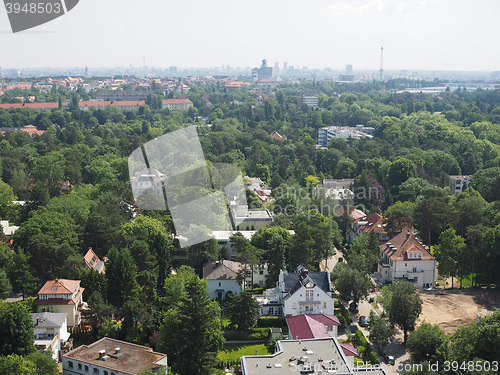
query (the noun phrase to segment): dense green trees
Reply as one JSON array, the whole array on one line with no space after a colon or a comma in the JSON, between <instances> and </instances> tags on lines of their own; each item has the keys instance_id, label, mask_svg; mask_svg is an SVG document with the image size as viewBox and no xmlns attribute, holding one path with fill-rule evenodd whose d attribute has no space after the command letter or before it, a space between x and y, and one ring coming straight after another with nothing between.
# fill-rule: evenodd
<instances>
[{"instance_id":1,"label":"dense green trees","mask_svg":"<svg viewBox=\"0 0 500 375\"><path fill-rule=\"evenodd\" d=\"M384 348L394 336L394 332L386 320L379 316L371 309L369 317L369 326L368 328L370 341L377 346L381 353L384 353Z\"/></svg>"},{"instance_id":2,"label":"dense green trees","mask_svg":"<svg viewBox=\"0 0 500 375\"><path fill-rule=\"evenodd\" d=\"M368 275L361 271L351 268L341 261L334 268L332 272L332 283L334 287L343 297L352 299L355 304L359 304L359 301L367 297L371 289L371 283Z\"/></svg>"},{"instance_id":3,"label":"dense green trees","mask_svg":"<svg viewBox=\"0 0 500 375\"><path fill-rule=\"evenodd\" d=\"M413 283L406 281L400 281L389 287L390 297L385 299L384 309L388 312L389 321L393 324L398 326L403 330L404 338L404 344L407 341L408 333L414 330L416 321L422 310L422 301Z\"/></svg>"},{"instance_id":4,"label":"dense green trees","mask_svg":"<svg viewBox=\"0 0 500 375\"><path fill-rule=\"evenodd\" d=\"M205 375L210 374L217 357L217 351L222 347L223 339L220 317L221 311L217 302L210 301L207 294L206 282L200 279L191 271L185 270L177 276L172 277L171 285L178 284L182 286L180 295L176 296L177 304L172 304L164 316L157 349L169 355L169 363L172 363L172 369L180 375L196 374Z\"/></svg>"},{"instance_id":5,"label":"dense green trees","mask_svg":"<svg viewBox=\"0 0 500 375\"><path fill-rule=\"evenodd\" d=\"M245 330L253 327L259 316L259 304L253 297L249 290L245 290L240 293L233 298L230 305L229 310L229 314L232 327L236 327L240 330Z\"/></svg>"},{"instance_id":6,"label":"dense green trees","mask_svg":"<svg viewBox=\"0 0 500 375\"><path fill-rule=\"evenodd\" d=\"M30 314L20 303L5 303L0 301L0 356L2 355L6 356L11 354L26 355L35 351L35 348L33 340L33 322Z\"/></svg>"},{"instance_id":7,"label":"dense green trees","mask_svg":"<svg viewBox=\"0 0 500 375\"><path fill-rule=\"evenodd\" d=\"M410 335L407 342L407 347L411 352L413 357L419 362L425 360L433 362L442 362L447 359L448 351L449 339L438 325L434 325L424 322L414 331Z\"/></svg>"}]
</instances>

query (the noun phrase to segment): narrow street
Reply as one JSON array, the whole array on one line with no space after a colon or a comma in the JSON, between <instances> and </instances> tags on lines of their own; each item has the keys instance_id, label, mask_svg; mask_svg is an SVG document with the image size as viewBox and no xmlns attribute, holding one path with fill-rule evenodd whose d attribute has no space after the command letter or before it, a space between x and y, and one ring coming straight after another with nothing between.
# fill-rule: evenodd
<instances>
[{"instance_id":1,"label":"narrow street","mask_svg":"<svg viewBox=\"0 0 500 375\"><path fill-rule=\"evenodd\" d=\"M395 359L395 365L393 366L388 365L383 362L384 358L382 356L381 360L388 375L396 375L401 374L396 370L404 368L404 365L410 362L410 356L403 345L403 333L396 328L396 334L392 342L389 343L384 349L384 355L392 355ZM376 308L370 303L368 302L370 298L373 298L376 303L377 292L371 292L367 299L360 302L358 306L359 312L357 315L349 311L350 314L353 320L352 324L357 326L363 333L368 340L369 333L366 327L359 326L359 320L360 316L365 316L369 319L370 311L374 310L379 316L382 312L380 305ZM323 271L327 269L330 271L334 268L338 261L339 257L345 259L340 251L337 251L336 254L324 261L320 262L320 270ZM346 334L338 337L341 338L347 338ZM374 345L372 344L373 349L375 350Z\"/></svg>"}]
</instances>

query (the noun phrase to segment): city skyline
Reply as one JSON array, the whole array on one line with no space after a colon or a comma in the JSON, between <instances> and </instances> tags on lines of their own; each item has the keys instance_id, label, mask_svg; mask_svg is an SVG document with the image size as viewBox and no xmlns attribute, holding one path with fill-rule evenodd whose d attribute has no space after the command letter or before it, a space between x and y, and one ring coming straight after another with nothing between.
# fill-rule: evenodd
<instances>
[{"instance_id":1,"label":"city skyline","mask_svg":"<svg viewBox=\"0 0 500 375\"><path fill-rule=\"evenodd\" d=\"M267 58L271 66L276 62L314 69L344 70L346 65L353 65L355 70L380 70L380 47L384 45L384 70L500 71L500 51L492 47L500 43L500 26L495 18L500 11L500 2L493 0L482 0L475 2L444 0L433 1L419 0L397 1L393 0L317 1L311 4L279 0L269 3L260 0L235 2L224 0L167 3L148 0L141 2L141 9L117 0L106 1L84 0L70 13L51 22L28 31L12 34L4 7L0 7L0 46L3 52L0 58L0 66L5 69L44 67L68 67L143 66L192 68L206 66L254 67L260 65L261 58Z\"/></svg>"}]
</instances>

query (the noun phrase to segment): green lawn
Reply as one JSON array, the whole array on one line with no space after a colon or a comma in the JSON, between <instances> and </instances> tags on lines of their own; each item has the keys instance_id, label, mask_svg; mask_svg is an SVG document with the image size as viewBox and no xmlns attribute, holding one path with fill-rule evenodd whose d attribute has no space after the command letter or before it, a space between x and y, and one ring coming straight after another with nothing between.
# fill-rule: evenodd
<instances>
[{"instance_id":1,"label":"green lawn","mask_svg":"<svg viewBox=\"0 0 500 375\"><path fill-rule=\"evenodd\" d=\"M265 344L254 344L250 345L240 344L224 344L223 348L218 354L218 360L224 361L231 360L239 360L242 356L251 355L263 355L270 354L266 348Z\"/></svg>"}]
</instances>

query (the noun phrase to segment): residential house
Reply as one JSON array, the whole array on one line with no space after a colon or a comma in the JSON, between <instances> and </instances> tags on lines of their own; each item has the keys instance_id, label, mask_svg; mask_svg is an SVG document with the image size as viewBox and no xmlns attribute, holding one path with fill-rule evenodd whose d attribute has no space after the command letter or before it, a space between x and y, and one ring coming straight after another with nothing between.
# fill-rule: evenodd
<instances>
[{"instance_id":1,"label":"residential house","mask_svg":"<svg viewBox=\"0 0 500 375\"><path fill-rule=\"evenodd\" d=\"M372 213L372 214L363 216L352 220L350 227L346 234L346 238L348 242L352 243L357 236L373 232L376 233L378 238L381 243L384 243L389 240L389 234L386 229L386 223L387 219L383 216L378 213Z\"/></svg>"},{"instance_id":2,"label":"residential house","mask_svg":"<svg viewBox=\"0 0 500 375\"><path fill-rule=\"evenodd\" d=\"M330 276L328 271L320 272L310 272L300 265L295 272L289 273L281 270L276 288L268 289L265 297L261 302L261 315L266 316L293 316L310 313L317 313L334 314L334 301Z\"/></svg>"},{"instance_id":3,"label":"residential house","mask_svg":"<svg viewBox=\"0 0 500 375\"><path fill-rule=\"evenodd\" d=\"M234 231L213 231L212 235L217 241L219 246L225 253L225 257L232 259L237 256L237 249L232 247L231 240L230 242L230 237L238 232L242 234L247 241L251 241L252 237L257 232L254 230L246 230ZM293 236L296 232L290 229L288 232Z\"/></svg>"},{"instance_id":4,"label":"residential house","mask_svg":"<svg viewBox=\"0 0 500 375\"><path fill-rule=\"evenodd\" d=\"M41 308L44 312L67 313L68 315L68 326L73 327L79 325L81 321L81 310L85 304L82 296L84 289L80 285L81 281L79 280L56 279L54 280L47 281L38 293L38 298L35 303L37 307Z\"/></svg>"},{"instance_id":5,"label":"residential house","mask_svg":"<svg viewBox=\"0 0 500 375\"><path fill-rule=\"evenodd\" d=\"M84 257L84 261L86 269L91 270L91 269L96 271L100 273L105 273L105 266L104 262L100 260L96 253L91 249L93 248L89 248L89 249Z\"/></svg>"},{"instance_id":6,"label":"residential house","mask_svg":"<svg viewBox=\"0 0 500 375\"><path fill-rule=\"evenodd\" d=\"M245 265L239 262L222 259L222 260L210 262L204 265L203 270L203 279L207 281L207 285L210 298L215 299L224 299L227 293L238 294L243 289L250 288L253 282L254 285L264 286L268 273L268 268L267 264L255 266L253 270L253 280L252 277L252 271L249 265L245 269ZM243 276L245 279L245 283L242 282Z\"/></svg>"},{"instance_id":7,"label":"residential house","mask_svg":"<svg viewBox=\"0 0 500 375\"><path fill-rule=\"evenodd\" d=\"M318 131L318 144L325 147L327 146L331 139L336 138L349 138L356 139L369 138L373 138L374 128L370 127L366 127L362 125L356 125L356 127L349 127L333 126L320 128Z\"/></svg>"},{"instance_id":8,"label":"residential house","mask_svg":"<svg viewBox=\"0 0 500 375\"><path fill-rule=\"evenodd\" d=\"M262 375L271 374L275 375L296 374L326 374L335 373L345 375L386 375L385 369L380 365L364 368L353 367L354 353L350 352L349 358L346 354L340 343L333 337L292 340L279 340L277 343L277 350L274 354L268 355L261 355L245 356L241 357L242 375Z\"/></svg>"},{"instance_id":9,"label":"residential house","mask_svg":"<svg viewBox=\"0 0 500 375\"><path fill-rule=\"evenodd\" d=\"M269 134L269 138L270 137L277 140L282 141L286 140L287 139L286 136L282 136L281 134L276 131L273 131L273 132Z\"/></svg>"},{"instance_id":10,"label":"residential house","mask_svg":"<svg viewBox=\"0 0 500 375\"><path fill-rule=\"evenodd\" d=\"M9 236L14 234L19 228L19 226L11 226L7 220L5 220L0 221L1 230L3 234Z\"/></svg>"},{"instance_id":11,"label":"residential house","mask_svg":"<svg viewBox=\"0 0 500 375\"><path fill-rule=\"evenodd\" d=\"M67 353L62 356L63 371L63 375L138 375L149 367L155 373L161 369L167 367L167 355L153 351L152 348L110 338L105 337L89 345L83 345Z\"/></svg>"},{"instance_id":12,"label":"residential house","mask_svg":"<svg viewBox=\"0 0 500 375\"><path fill-rule=\"evenodd\" d=\"M131 186L135 197L154 193L158 195L163 198L163 189L162 180L166 176L154 168L147 168L136 172L131 179Z\"/></svg>"},{"instance_id":13,"label":"residential house","mask_svg":"<svg viewBox=\"0 0 500 375\"><path fill-rule=\"evenodd\" d=\"M190 99L164 99L162 102L162 109L177 110L186 110L194 106Z\"/></svg>"},{"instance_id":14,"label":"residential house","mask_svg":"<svg viewBox=\"0 0 500 375\"><path fill-rule=\"evenodd\" d=\"M403 231L386 243L380 246L381 252L381 260L378 266L378 272L380 275L380 281L386 283L392 283L400 279L413 281L418 288L425 288L434 287L437 277L437 261L435 256L431 254L428 247L423 245L420 239L412 233L408 231Z\"/></svg>"},{"instance_id":15,"label":"residential house","mask_svg":"<svg viewBox=\"0 0 500 375\"><path fill-rule=\"evenodd\" d=\"M52 358L57 361L61 361L61 356L72 349L72 342L70 339L70 334L67 329L67 313L53 313L45 312L43 313L33 313L31 314L34 326L34 342L36 347L40 350L44 351L50 349L52 352Z\"/></svg>"},{"instance_id":16,"label":"residential house","mask_svg":"<svg viewBox=\"0 0 500 375\"><path fill-rule=\"evenodd\" d=\"M450 175L451 185L451 190L452 194L456 195L462 192L469 187L471 180L471 176L467 175Z\"/></svg>"},{"instance_id":17,"label":"residential house","mask_svg":"<svg viewBox=\"0 0 500 375\"><path fill-rule=\"evenodd\" d=\"M259 178L255 177L251 177L245 176L245 188L250 190L254 192L261 203L261 205L264 203L269 203L273 201L272 192L271 188L267 187L263 181Z\"/></svg>"}]
</instances>

